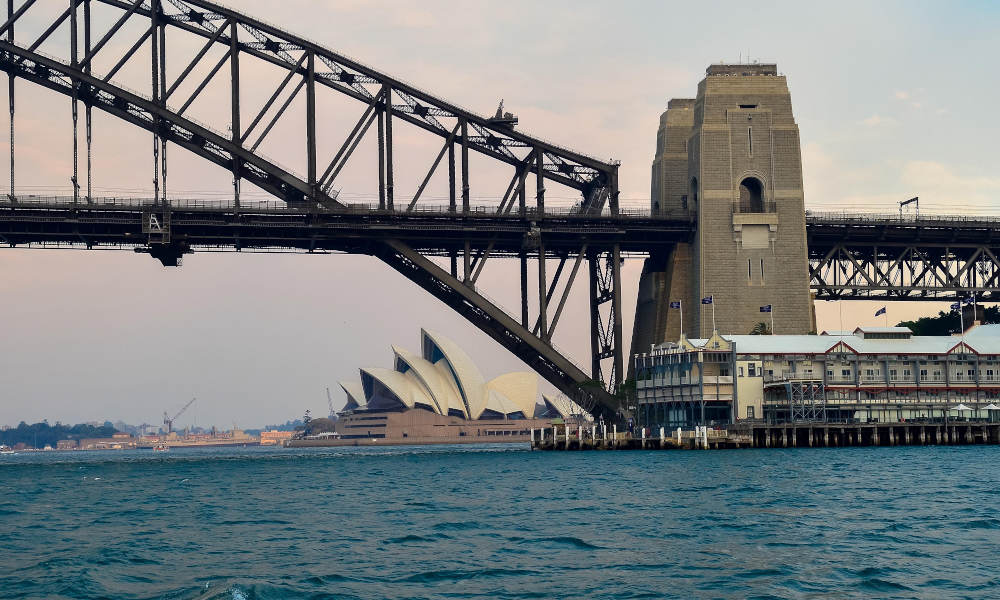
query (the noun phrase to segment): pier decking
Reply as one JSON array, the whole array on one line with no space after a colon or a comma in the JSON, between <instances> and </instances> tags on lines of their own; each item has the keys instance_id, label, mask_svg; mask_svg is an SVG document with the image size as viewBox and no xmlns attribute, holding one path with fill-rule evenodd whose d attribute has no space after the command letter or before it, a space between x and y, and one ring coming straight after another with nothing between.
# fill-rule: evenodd
<instances>
[{"instance_id":1,"label":"pier decking","mask_svg":"<svg viewBox=\"0 0 1000 600\"><path fill-rule=\"evenodd\" d=\"M656 449L713 449L881 446L960 445L1000 444L1000 423L990 422L910 423L816 423L760 424L739 424L724 430L701 428L693 430L640 429L631 434L604 427L556 426L542 430L532 430L531 439L532 448L539 450L625 450Z\"/></svg>"}]
</instances>

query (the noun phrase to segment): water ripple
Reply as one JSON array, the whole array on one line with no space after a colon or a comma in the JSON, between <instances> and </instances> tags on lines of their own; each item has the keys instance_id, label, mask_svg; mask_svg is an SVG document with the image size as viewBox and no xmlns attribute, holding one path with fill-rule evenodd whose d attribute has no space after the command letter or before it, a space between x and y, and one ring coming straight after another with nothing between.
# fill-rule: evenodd
<instances>
[{"instance_id":1,"label":"water ripple","mask_svg":"<svg viewBox=\"0 0 1000 600\"><path fill-rule=\"evenodd\" d=\"M533 453L518 445L401 448L249 449L182 450L163 456L141 451L19 454L0 460L0 597L13 599L234 600L581 598L1000 598L996 556L1000 555L1000 472L992 467L1000 456L998 447L866 448L721 452Z\"/></svg>"}]
</instances>

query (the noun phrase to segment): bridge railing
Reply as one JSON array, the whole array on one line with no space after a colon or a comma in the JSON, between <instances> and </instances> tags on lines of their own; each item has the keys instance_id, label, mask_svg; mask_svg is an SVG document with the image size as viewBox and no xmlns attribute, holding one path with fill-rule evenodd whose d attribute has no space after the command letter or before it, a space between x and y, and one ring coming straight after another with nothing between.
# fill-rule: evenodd
<instances>
[{"instance_id":1,"label":"bridge railing","mask_svg":"<svg viewBox=\"0 0 1000 600\"><path fill-rule=\"evenodd\" d=\"M925 215L872 212L822 211L806 210L806 217L810 222L822 221L834 223L879 225L894 224L917 225L921 224L932 225L991 223L1000 222L1000 217L938 214Z\"/></svg>"},{"instance_id":2,"label":"bridge railing","mask_svg":"<svg viewBox=\"0 0 1000 600\"><path fill-rule=\"evenodd\" d=\"M472 205L468 213L454 210L447 205L418 204L408 211L404 209L392 210L381 208L376 204L358 203L348 203L340 207L331 208L323 207L317 211L324 214L429 215L453 215L500 216L515 219L522 218L516 209L506 214L498 214L496 205ZM44 195L24 195L11 199L9 195L0 196L0 207L28 207L66 209L74 206L74 198L70 196ZM163 208L163 204L157 204L153 198L131 197L94 197L79 199L75 205L81 208L93 207L102 208ZM185 199L169 199L169 205L172 209L218 211L231 210L235 208L233 200ZM654 215L650 210L622 206L614 219L632 219L693 220L693 215L687 211L671 212L661 212ZM276 200L249 200L241 202L240 209L246 211L263 211L301 214L309 209L291 208L284 202ZM600 216L585 212L579 206L567 207L547 207L541 217L571 217L592 218L596 216L612 217L606 212ZM525 214L528 219L541 218L535 207L527 207Z\"/></svg>"}]
</instances>

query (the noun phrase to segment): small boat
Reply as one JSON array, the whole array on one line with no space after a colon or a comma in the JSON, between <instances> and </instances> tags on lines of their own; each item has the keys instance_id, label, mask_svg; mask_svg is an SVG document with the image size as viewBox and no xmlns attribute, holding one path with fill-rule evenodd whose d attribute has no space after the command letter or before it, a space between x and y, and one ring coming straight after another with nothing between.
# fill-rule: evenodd
<instances>
[{"instance_id":1,"label":"small boat","mask_svg":"<svg viewBox=\"0 0 1000 600\"><path fill-rule=\"evenodd\" d=\"M165 452L169 451L169 447L164 444L157 444L153 446L153 452Z\"/></svg>"}]
</instances>

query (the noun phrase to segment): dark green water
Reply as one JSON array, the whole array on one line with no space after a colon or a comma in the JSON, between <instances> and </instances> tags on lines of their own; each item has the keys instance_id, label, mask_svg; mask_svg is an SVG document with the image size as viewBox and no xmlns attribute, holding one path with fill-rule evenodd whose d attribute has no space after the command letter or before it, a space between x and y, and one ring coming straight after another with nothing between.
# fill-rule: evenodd
<instances>
[{"instance_id":1,"label":"dark green water","mask_svg":"<svg viewBox=\"0 0 1000 600\"><path fill-rule=\"evenodd\" d=\"M214 449L153 452L79 452L0 456L0 598L224 599L429 598L1000 598L1000 447L867 448L689 452L533 453L520 446L362 449Z\"/></svg>"}]
</instances>

